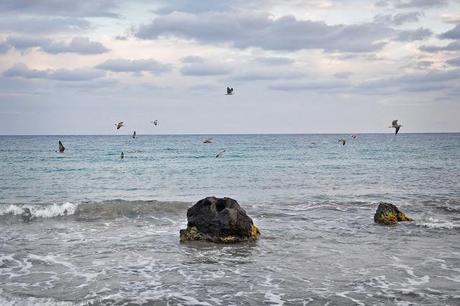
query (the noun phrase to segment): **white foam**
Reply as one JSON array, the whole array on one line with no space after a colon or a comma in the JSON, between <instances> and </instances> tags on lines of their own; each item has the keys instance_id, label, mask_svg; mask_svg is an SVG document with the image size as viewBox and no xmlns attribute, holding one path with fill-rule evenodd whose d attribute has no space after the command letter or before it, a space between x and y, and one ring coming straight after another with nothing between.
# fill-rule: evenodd
<instances>
[{"instance_id":1,"label":"white foam","mask_svg":"<svg viewBox=\"0 0 460 306\"><path fill-rule=\"evenodd\" d=\"M9 205L5 207L0 206L0 216L9 214L18 215L22 214L24 208L29 208L32 214L32 217L35 218L39 217L42 218L51 218L60 216L73 215L78 205L68 202L62 204L42 205Z\"/></svg>"},{"instance_id":2,"label":"white foam","mask_svg":"<svg viewBox=\"0 0 460 306\"><path fill-rule=\"evenodd\" d=\"M453 229L460 228L460 224L455 223L450 221L445 220L441 220L430 217L427 221L418 223L418 225L420 225L428 228L437 229Z\"/></svg>"}]
</instances>

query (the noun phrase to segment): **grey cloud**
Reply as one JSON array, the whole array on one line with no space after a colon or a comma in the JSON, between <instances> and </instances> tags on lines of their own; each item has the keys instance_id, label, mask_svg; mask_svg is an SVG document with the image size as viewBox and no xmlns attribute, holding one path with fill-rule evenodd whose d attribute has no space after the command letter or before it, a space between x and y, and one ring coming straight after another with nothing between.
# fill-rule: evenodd
<instances>
[{"instance_id":1,"label":"grey cloud","mask_svg":"<svg viewBox=\"0 0 460 306\"><path fill-rule=\"evenodd\" d=\"M350 87L349 83L343 81L329 80L325 80L323 81L314 81L295 83L290 82L288 83L283 83L271 85L269 87L270 89L278 91L317 91L321 92L334 91L340 91L345 90Z\"/></svg>"},{"instance_id":2,"label":"grey cloud","mask_svg":"<svg viewBox=\"0 0 460 306\"><path fill-rule=\"evenodd\" d=\"M440 35L440 38L445 39L460 39L460 24L458 24L452 29Z\"/></svg>"},{"instance_id":3,"label":"grey cloud","mask_svg":"<svg viewBox=\"0 0 460 306\"><path fill-rule=\"evenodd\" d=\"M421 45L420 50L427 52L434 53L432 52L447 51L459 51L460 49L460 41L455 41L451 43L450 43L446 46L422 46Z\"/></svg>"},{"instance_id":4,"label":"grey cloud","mask_svg":"<svg viewBox=\"0 0 460 306\"><path fill-rule=\"evenodd\" d=\"M46 78L50 71L46 70L41 70L29 69L26 64L20 63L19 63L14 65L3 73L4 76L9 77L33 78Z\"/></svg>"},{"instance_id":5,"label":"grey cloud","mask_svg":"<svg viewBox=\"0 0 460 306\"><path fill-rule=\"evenodd\" d=\"M289 80L298 79L305 77L305 75L301 73L297 72L275 71L249 71L251 72L239 73L235 75L230 78L235 81L261 81L289 79Z\"/></svg>"},{"instance_id":6,"label":"grey cloud","mask_svg":"<svg viewBox=\"0 0 460 306\"><path fill-rule=\"evenodd\" d=\"M292 16L286 16L276 19L271 19L268 15L211 13L206 13L194 15L176 12L169 15L158 17L149 24L140 26L135 34L138 38L149 39L156 39L163 36L181 37L207 43L229 43L237 48L258 47L271 50L287 50L291 51L305 49L322 49L328 51L357 52L368 52L378 50L386 44L380 41L395 36L395 30L376 23L372 23L353 25L328 25L324 22L299 20Z\"/></svg>"},{"instance_id":7,"label":"grey cloud","mask_svg":"<svg viewBox=\"0 0 460 306\"><path fill-rule=\"evenodd\" d=\"M223 75L227 74L231 72L231 68L227 66L201 61L202 62L191 62L187 63L183 68L182 66L181 71L182 75L189 76L204 76L219 75Z\"/></svg>"},{"instance_id":8,"label":"grey cloud","mask_svg":"<svg viewBox=\"0 0 460 306\"><path fill-rule=\"evenodd\" d=\"M454 83L460 82L460 70L455 70L433 71L415 74L405 75L400 77L390 78L386 78L374 81L366 82L359 85L356 89L361 92L375 93L396 92L400 93L405 91L414 92L437 91L435 90L455 88Z\"/></svg>"},{"instance_id":9,"label":"grey cloud","mask_svg":"<svg viewBox=\"0 0 460 306\"><path fill-rule=\"evenodd\" d=\"M46 52L55 54L60 53L67 53L90 54L98 54L105 53L109 51L105 46L98 42L91 41L85 37L75 37L69 42L52 42L42 47L42 50Z\"/></svg>"},{"instance_id":10,"label":"grey cloud","mask_svg":"<svg viewBox=\"0 0 460 306\"><path fill-rule=\"evenodd\" d=\"M377 7L387 7L389 5L389 1L385 0L380 0L376 2L375 5Z\"/></svg>"},{"instance_id":11,"label":"grey cloud","mask_svg":"<svg viewBox=\"0 0 460 306\"><path fill-rule=\"evenodd\" d=\"M431 30L423 28L419 28L416 30L410 31L412 30L405 31L401 31L398 35L397 40L402 41L413 41L422 40L426 38L431 36L433 34Z\"/></svg>"},{"instance_id":12,"label":"grey cloud","mask_svg":"<svg viewBox=\"0 0 460 306\"><path fill-rule=\"evenodd\" d=\"M334 77L340 79L348 79L352 74L352 72L345 71L347 72L338 72L334 74Z\"/></svg>"},{"instance_id":13,"label":"grey cloud","mask_svg":"<svg viewBox=\"0 0 460 306\"><path fill-rule=\"evenodd\" d=\"M71 70L65 69L61 69L53 70L55 69L41 70L31 69L26 65L22 63L19 63L14 65L3 73L4 76L9 77L16 77L30 79L49 79L61 81L86 81L95 79L103 77L106 73L92 69L77 69Z\"/></svg>"},{"instance_id":14,"label":"grey cloud","mask_svg":"<svg viewBox=\"0 0 460 306\"><path fill-rule=\"evenodd\" d=\"M118 15L112 11L118 7L119 0L86 0L72 1L50 0L30 1L32 0L2 0L0 3L0 11L5 14L12 13L16 14L33 15L56 16L68 16L91 17L117 17Z\"/></svg>"},{"instance_id":15,"label":"grey cloud","mask_svg":"<svg viewBox=\"0 0 460 306\"><path fill-rule=\"evenodd\" d=\"M47 33L70 32L77 32L89 29L90 24L87 20L79 18L65 17L25 17L8 15L6 16L1 16L0 21L0 27L1 31L9 32L28 33Z\"/></svg>"},{"instance_id":16,"label":"grey cloud","mask_svg":"<svg viewBox=\"0 0 460 306\"><path fill-rule=\"evenodd\" d=\"M458 58L449 59L451 60L446 61L446 63L452 66L460 67L460 57L456 57Z\"/></svg>"},{"instance_id":17,"label":"grey cloud","mask_svg":"<svg viewBox=\"0 0 460 306\"><path fill-rule=\"evenodd\" d=\"M95 68L106 70L114 72L142 72L146 71L156 75L164 73L169 71L172 69L170 65L161 63L153 59L141 59L137 60L123 59L110 59L96 66Z\"/></svg>"},{"instance_id":18,"label":"grey cloud","mask_svg":"<svg viewBox=\"0 0 460 306\"><path fill-rule=\"evenodd\" d=\"M225 11L232 7L237 5L243 3L243 1L228 0L226 1L204 0L197 1L181 0L163 0L155 2L158 6L154 11L155 13L162 14L168 14L177 11L193 13L205 12L214 11Z\"/></svg>"},{"instance_id":19,"label":"grey cloud","mask_svg":"<svg viewBox=\"0 0 460 306\"><path fill-rule=\"evenodd\" d=\"M184 63L191 63L204 62L204 59L202 57L196 56L188 56L183 58L180 60Z\"/></svg>"},{"instance_id":20,"label":"grey cloud","mask_svg":"<svg viewBox=\"0 0 460 306\"><path fill-rule=\"evenodd\" d=\"M49 44L52 41L49 39L37 37L29 37L19 36L21 37L15 36L10 36L6 39L6 43L10 45L10 47L14 47L16 49L21 50L25 50L31 48L40 47L40 46Z\"/></svg>"},{"instance_id":21,"label":"grey cloud","mask_svg":"<svg viewBox=\"0 0 460 306\"><path fill-rule=\"evenodd\" d=\"M288 65L294 63L294 60L290 59L291 58L279 57L258 57L260 58L256 58L255 61L268 65L278 66L281 65Z\"/></svg>"},{"instance_id":22,"label":"grey cloud","mask_svg":"<svg viewBox=\"0 0 460 306\"><path fill-rule=\"evenodd\" d=\"M413 22L417 22L418 21L421 14L420 12L409 12L407 13L400 13L393 15L378 15L374 17L374 21L389 24L397 25L401 25L405 23Z\"/></svg>"},{"instance_id":23,"label":"grey cloud","mask_svg":"<svg viewBox=\"0 0 460 306\"><path fill-rule=\"evenodd\" d=\"M63 81L84 81L97 79L105 76L105 73L92 69L76 69L72 70L64 69L59 69L50 73L48 77L50 79L58 80Z\"/></svg>"},{"instance_id":24,"label":"grey cloud","mask_svg":"<svg viewBox=\"0 0 460 306\"><path fill-rule=\"evenodd\" d=\"M444 6L448 5L449 0L397 0L393 2L395 2L395 6L401 8L427 8Z\"/></svg>"},{"instance_id":25,"label":"grey cloud","mask_svg":"<svg viewBox=\"0 0 460 306\"><path fill-rule=\"evenodd\" d=\"M8 43L4 42L0 42L0 54L4 54L8 52L8 51L11 47Z\"/></svg>"},{"instance_id":26,"label":"grey cloud","mask_svg":"<svg viewBox=\"0 0 460 306\"><path fill-rule=\"evenodd\" d=\"M100 43L91 41L87 38L83 37L75 37L69 42L56 41L46 38L23 36L9 36L6 41L9 46L19 50L26 50L32 48L38 48L45 52L54 54L61 53L95 54L98 54L110 51Z\"/></svg>"}]
</instances>

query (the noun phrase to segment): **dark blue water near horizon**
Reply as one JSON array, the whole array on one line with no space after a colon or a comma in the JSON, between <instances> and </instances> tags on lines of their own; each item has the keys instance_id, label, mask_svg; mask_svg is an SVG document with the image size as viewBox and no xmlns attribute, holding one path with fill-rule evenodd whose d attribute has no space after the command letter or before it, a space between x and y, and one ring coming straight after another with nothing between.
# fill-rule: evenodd
<instances>
[{"instance_id":1,"label":"dark blue water near horizon","mask_svg":"<svg viewBox=\"0 0 460 306\"><path fill-rule=\"evenodd\" d=\"M263 304L310 305L341 304L459 305L460 298L460 133L432 134L387 134L357 134L356 140L345 134L220 135L139 135L135 140L129 135L97 136L0 136L0 300L1 305L48 304L121 304L258 305ZM186 209L201 198L212 195L235 197L262 230L261 240L254 245L219 246L206 244L190 245L179 244L178 231L186 225ZM393 202L416 221L392 227L377 226L373 222L373 215L379 201ZM28 225L21 221L20 214L25 207L30 208L35 217ZM56 153L58 140L67 148L63 154ZM344 136L348 140L344 147L337 141ZM204 144L203 139L213 137L212 144ZM214 157L224 149L222 157Z\"/></svg>"}]
</instances>

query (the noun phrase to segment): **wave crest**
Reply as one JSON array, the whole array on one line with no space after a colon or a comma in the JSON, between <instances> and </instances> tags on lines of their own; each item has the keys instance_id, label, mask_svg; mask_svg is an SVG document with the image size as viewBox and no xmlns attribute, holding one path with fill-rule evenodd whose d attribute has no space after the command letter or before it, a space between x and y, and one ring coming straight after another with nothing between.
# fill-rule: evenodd
<instances>
[{"instance_id":1,"label":"wave crest","mask_svg":"<svg viewBox=\"0 0 460 306\"><path fill-rule=\"evenodd\" d=\"M0 219L11 219L10 216L20 216L25 208L29 208L32 215L32 219L44 218L71 217L77 220L88 221L102 219L112 219L122 217L126 217L130 218L144 216L160 214L172 214L185 212L188 207L190 207L190 203L185 202L163 201L157 201L153 200L145 201L129 201L117 199L99 202L84 202L79 204L75 204L68 202L61 204L31 204L17 205L13 204L7 205L0 205Z\"/></svg>"}]
</instances>

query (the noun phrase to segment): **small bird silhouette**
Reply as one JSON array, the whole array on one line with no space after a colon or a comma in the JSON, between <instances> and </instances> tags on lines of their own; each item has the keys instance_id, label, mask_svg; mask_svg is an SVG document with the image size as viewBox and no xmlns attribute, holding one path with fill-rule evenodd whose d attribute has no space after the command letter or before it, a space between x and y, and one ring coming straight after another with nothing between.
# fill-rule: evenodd
<instances>
[{"instance_id":1,"label":"small bird silhouette","mask_svg":"<svg viewBox=\"0 0 460 306\"><path fill-rule=\"evenodd\" d=\"M222 157L223 155L223 154L226 150L225 149L221 151L216 155L216 158Z\"/></svg>"},{"instance_id":2,"label":"small bird silhouette","mask_svg":"<svg viewBox=\"0 0 460 306\"><path fill-rule=\"evenodd\" d=\"M227 94L225 95L233 95L233 93L234 89L229 87L227 87Z\"/></svg>"},{"instance_id":3,"label":"small bird silhouette","mask_svg":"<svg viewBox=\"0 0 460 306\"><path fill-rule=\"evenodd\" d=\"M65 149L65 148L60 140L58 143L59 149L59 153L64 153Z\"/></svg>"},{"instance_id":4,"label":"small bird silhouette","mask_svg":"<svg viewBox=\"0 0 460 306\"><path fill-rule=\"evenodd\" d=\"M124 122L118 122L120 123L116 124L115 125L117 129L117 130L124 126L123 123Z\"/></svg>"},{"instance_id":5,"label":"small bird silhouette","mask_svg":"<svg viewBox=\"0 0 460 306\"><path fill-rule=\"evenodd\" d=\"M392 126L388 127L391 128L395 128L395 135L398 134L399 131L402 126L403 125L398 124L398 120L393 120L392 122Z\"/></svg>"}]
</instances>

